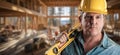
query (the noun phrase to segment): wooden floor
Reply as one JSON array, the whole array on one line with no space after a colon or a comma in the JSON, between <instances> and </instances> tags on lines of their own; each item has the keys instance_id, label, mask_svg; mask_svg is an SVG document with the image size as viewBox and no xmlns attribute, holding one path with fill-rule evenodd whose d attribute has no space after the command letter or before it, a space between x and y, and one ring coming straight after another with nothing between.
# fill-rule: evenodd
<instances>
[{"instance_id":1,"label":"wooden floor","mask_svg":"<svg viewBox=\"0 0 120 55\"><path fill-rule=\"evenodd\" d=\"M0 55L44 55L44 53L48 48L49 47L44 47L45 44L40 45L41 46L43 47L35 49L34 50L30 52L26 52L25 50L25 46L30 43L32 43L32 45L35 45L35 43L33 43L33 39L36 37L39 38L40 37L44 37L45 39L46 35L46 33L45 35L46 31L39 31L38 34L34 35L29 35L25 38L13 39L8 41L4 43L1 43L0 46ZM19 36L21 36L21 37L26 35L23 34ZM43 41L38 41L41 42ZM39 46L39 45L38 45L38 46Z\"/></svg>"},{"instance_id":2,"label":"wooden floor","mask_svg":"<svg viewBox=\"0 0 120 55\"><path fill-rule=\"evenodd\" d=\"M44 49L35 50L31 52L25 52L24 50L17 54L18 55L46 55L44 54L47 49L48 48L42 48Z\"/></svg>"}]
</instances>

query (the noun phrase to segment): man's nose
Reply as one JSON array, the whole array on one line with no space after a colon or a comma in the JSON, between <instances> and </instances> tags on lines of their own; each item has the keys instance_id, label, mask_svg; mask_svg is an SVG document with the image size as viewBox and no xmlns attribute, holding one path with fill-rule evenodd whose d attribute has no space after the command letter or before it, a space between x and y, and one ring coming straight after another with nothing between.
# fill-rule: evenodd
<instances>
[{"instance_id":1,"label":"man's nose","mask_svg":"<svg viewBox=\"0 0 120 55\"><path fill-rule=\"evenodd\" d=\"M93 16L90 20L90 24L93 24L91 25L96 24L96 18L94 17Z\"/></svg>"}]
</instances>

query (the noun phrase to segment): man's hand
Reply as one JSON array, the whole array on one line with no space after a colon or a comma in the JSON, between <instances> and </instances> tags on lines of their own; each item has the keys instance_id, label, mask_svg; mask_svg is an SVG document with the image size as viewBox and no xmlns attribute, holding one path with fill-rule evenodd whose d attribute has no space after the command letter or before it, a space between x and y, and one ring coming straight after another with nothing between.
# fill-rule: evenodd
<instances>
[{"instance_id":1,"label":"man's hand","mask_svg":"<svg viewBox=\"0 0 120 55\"><path fill-rule=\"evenodd\" d=\"M60 48L67 42L68 38L67 34L68 33L64 32L55 40L60 42L60 45L58 47Z\"/></svg>"}]
</instances>

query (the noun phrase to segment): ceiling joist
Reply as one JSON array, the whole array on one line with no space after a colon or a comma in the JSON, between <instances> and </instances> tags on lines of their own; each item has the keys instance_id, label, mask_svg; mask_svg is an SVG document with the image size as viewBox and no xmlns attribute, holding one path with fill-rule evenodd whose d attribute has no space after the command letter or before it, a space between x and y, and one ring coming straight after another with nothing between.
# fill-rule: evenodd
<instances>
[{"instance_id":1,"label":"ceiling joist","mask_svg":"<svg viewBox=\"0 0 120 55\"><path fill-rule=\"evenodd\" d=\"M0 8L7 9L13 11L22 12L20 13L25 13L29 14L36 15L40 16L39 13L28 9L18 6L15 5L7 2L1 1L0 2Z\"/></svg>"}]
</instances>

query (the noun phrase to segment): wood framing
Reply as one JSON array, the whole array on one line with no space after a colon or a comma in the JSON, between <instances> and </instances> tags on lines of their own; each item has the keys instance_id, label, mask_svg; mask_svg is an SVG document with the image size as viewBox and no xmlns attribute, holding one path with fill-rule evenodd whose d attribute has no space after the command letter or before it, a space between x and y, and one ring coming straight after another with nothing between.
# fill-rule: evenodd
<instances>
[{"instance_id":1,"label":"wood framing","mask_svg":"<svg viewBox=\"0 0 120 55\"><path fill-rule=\"evenodd\" d=\"M19 6L14 5L10 3L2 1L0 1L0 8L6 9L19 12L24 13L35 15L41 16L39 14L39 13L32 10L27 9Z\"/></svg>"}]
</instances>

